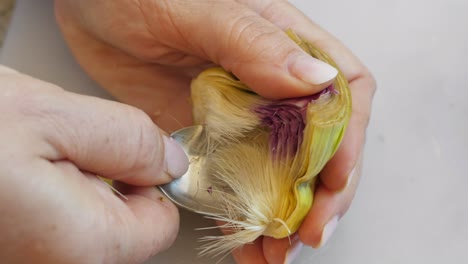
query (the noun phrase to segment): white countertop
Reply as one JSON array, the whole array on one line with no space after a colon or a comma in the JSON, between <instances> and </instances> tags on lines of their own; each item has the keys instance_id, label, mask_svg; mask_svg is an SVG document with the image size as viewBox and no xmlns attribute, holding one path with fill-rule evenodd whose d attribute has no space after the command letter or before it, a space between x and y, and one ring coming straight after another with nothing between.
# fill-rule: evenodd
<instances>
[{"instance_id":1,"label":"white countertop","mask_svg":"<svg viewBox=\"0 0 468 264\"><path fill-rule=\"evenodd\" d=\"M295 4L318 23L337 36L355 52L373 72L380 86L374 100L373 115L368 134L363 177L353 204L328 245L320 250L304 249L296 263L348 263L352 264L411 263L435 264L442 263L468 263L468 65L468 0L400 0L386 1L356 0L352 1L338 0L317 1L295 0ZM60 85L72 91L104 97L109 97L83 73L66 48L53 19L51 0L19 0L14 18L2 52L1 62L28 74ZM210 259L196 258L197 237L203 234L193 229L209 224L198 215L182 211L182 226L180 235L173 248L149 261L147 263L215 263ZM221 263L233 263L232 259L226 259Z\"/></svg>"}]
</instances>

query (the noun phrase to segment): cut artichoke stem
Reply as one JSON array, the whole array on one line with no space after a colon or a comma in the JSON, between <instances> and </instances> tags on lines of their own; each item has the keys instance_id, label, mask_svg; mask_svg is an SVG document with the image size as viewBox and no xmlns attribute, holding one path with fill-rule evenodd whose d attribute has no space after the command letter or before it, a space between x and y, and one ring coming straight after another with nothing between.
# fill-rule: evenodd
<instances>
[{"instance_id":1,"label":"cut artichoke stem","mask_svg":"<svg viewBox=\"0 0 468 264\"><path fill-rule=\"evenodd\" d=\"M333 85L319 94L307 97L275 101L260 97L230 73L220 68L211 68L201 73L192 83L192 98L195 123L205 125L207 135L208 161L205 169L219 184L212 189L224 193L221 205L225 213L212 217L226 222L226 227L232 229L233 233L225 236L203 238L207 242L200 254L218 254L227 252L246 243L250 243L262 235L278 238L284 238L297 231L312 205L316 177L337 150L342 139L351 113L351 97L347 82L343 74L339 73ZM324 53L310 43L304 41L291 31L287 31L288 35L303 49L311 55L336 67L335 63Z\"/></svg>"}]
</instances>

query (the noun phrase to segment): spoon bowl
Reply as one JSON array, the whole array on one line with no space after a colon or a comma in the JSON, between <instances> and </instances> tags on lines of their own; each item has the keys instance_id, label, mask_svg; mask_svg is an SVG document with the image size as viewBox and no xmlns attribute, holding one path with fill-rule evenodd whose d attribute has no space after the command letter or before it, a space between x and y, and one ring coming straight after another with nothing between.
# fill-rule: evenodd
<instances>
[{"instance_id":1,"label":"spoon bowl","mask_svg":"<svg viewBox=\"0 0 468 264\"><path fill-rule=\"evenodd\" d=\"M222 199L220 192L213 191L214 182L213 181L214 177L210 176L207 172L206 166L207 160L206 133L202 124L181 129L171 134L171 137L180 144L186 153L189 159L189 167L186 173L181 177L167 184L158 186L161 191L173 202L179 206L193 212L205 215L216 215L222 213L220 209L216 207L216 202Z\"/></svg>"}]
</instances>

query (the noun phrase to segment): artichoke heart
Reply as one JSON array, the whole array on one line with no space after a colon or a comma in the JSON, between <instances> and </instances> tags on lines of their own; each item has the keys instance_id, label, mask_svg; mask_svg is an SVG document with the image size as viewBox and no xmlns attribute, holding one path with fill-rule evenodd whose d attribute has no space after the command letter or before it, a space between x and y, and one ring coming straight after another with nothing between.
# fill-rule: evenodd
<instances>
[{"instance_id":1,"label":"artichoke heart","mask_svg":"<svg viewBox=\"0 0 468 264\"><path fill-rule=\"evenodd\" d=\"M277 238L282 238L292 235L298 229L313 203L314 189L317 176L336 151L343 137L351 112L351 97L347 82L341 71L332 85L317 94L293 99L273 100L262 98L241 82L232 74L221 68L210 68L201 73L192 83L192 98L195 123L204 125L207 135L206 141L208 162L205 168L217 184L211 191L222 192L220 204L224 213L212 217L226 223L224 227L231 229L232 233L224 236L203 238L207 243L202 250L202 254L210 253L219 254L251 242L262 235ZM288 35L304 50L312 56L337 67L330 57L313 45L305 41L291 31L287 31Z\"/></svg>"}]
</instances>

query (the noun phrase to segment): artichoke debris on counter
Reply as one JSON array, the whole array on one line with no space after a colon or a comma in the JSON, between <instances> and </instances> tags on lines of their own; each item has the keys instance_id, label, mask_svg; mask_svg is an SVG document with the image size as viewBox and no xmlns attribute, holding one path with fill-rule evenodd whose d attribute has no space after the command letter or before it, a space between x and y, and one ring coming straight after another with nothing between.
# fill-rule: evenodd
<instances>
[{"instance_id":1,"label":"artichoke debris on counter","mask_svg":"<svg viewBox=\"0 0 468 264\"><path fill-rule=\"evenodd\" d=\"M213 236L202 238L206 243L202 248L201 254L221 254L251 242L262 235L277 238L288 237L297 231L313 203L315 182L318 174L335 153L343 137L351 112L351 97L347 82L341 71L332 85L321 92L310 96L281 100L270 100L260 97L230 73L221 68L213 68L203 71L192 83L192 99L195 124L204 124L208 137L205 145L208 149L206 170L217 183L209 189L213 192L222 192L222 199L218 201L224 213L210 217L225 222L223 227L231 229L230 234L223 236ZM305 41L291 31L287 31L288 35L303 49L312 56L337 67L330 57L313 45Z\"/></svg>"}]
</instances>

